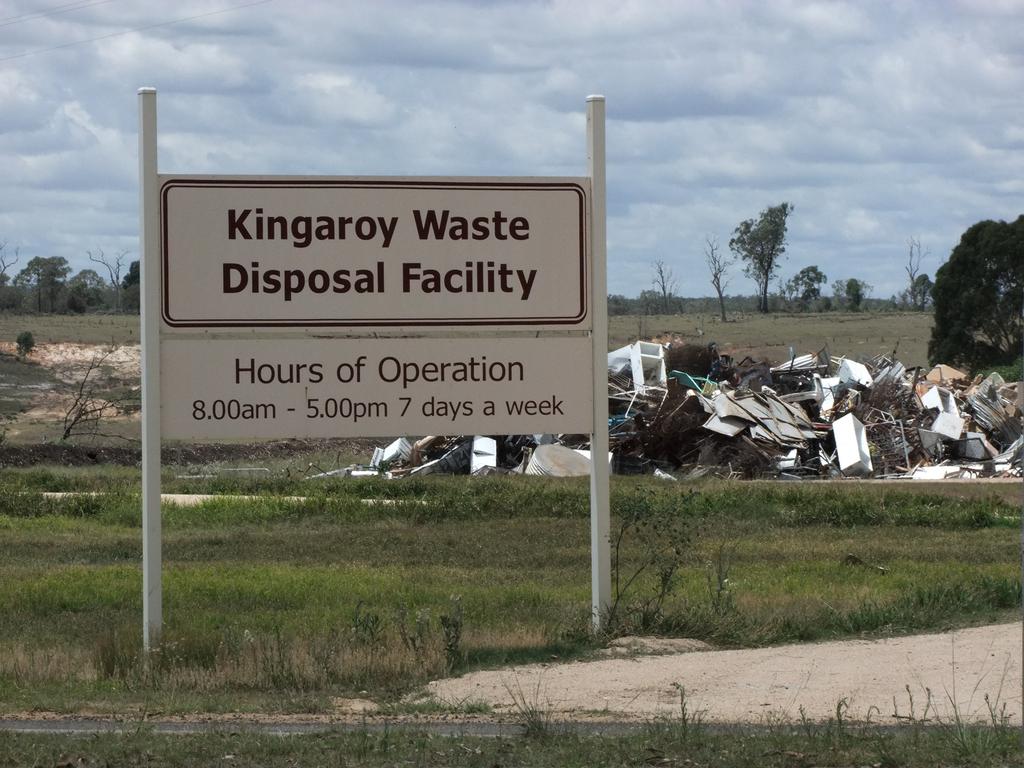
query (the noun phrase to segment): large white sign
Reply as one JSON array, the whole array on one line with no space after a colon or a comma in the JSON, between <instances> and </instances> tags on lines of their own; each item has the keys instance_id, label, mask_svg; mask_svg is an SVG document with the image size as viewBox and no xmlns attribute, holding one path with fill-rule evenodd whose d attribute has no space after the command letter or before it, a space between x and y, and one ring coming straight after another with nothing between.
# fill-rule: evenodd
<instances>
[{"instance_id":1,"label":"large white sign","mask_svg":"<svg viewBox=\"0 0 1024 768\"><path fill-rule=\"evenodd\" d=\"M585 337L535 339L256 340L250 341L166 339L162 346L163 392L161 418L163 435L173 438L205 438L315 437L450 434L589 433L593 422L591 388L580 383L589 381L591 342Z\"/></svg>"},{"instance_id":2,"label":"large white sign","mask_svg":"<svg viewBox=\"0 0 1024 768\"><path fill-rule=\"evenodd\" d=\"M477 327L590 328L588 214L589 178L554 179L236 178L162 176L160 191L161 225L162 319L168 329L276 327Z\"/></svg>"},{"instance_id":3,"label":"large white sign","mask_svg":"<svg viewBox=\"0 0 1024 768\"><path fill-rule=\"evenodd\" d=\"M157 167L156 91L139 89L140 232L141 236L143 642L147 652L157 647L162 626L161 438L195 439L460 434L591 433L591 452L603 457L607 450L605 109L602 95L587 98L587 178L492 178L226 177L160 174ZM611 605L608 464L597 460L591 474L592 617L599 628ZM374 338L378 327L440 336L449 328L538 331L538 338ZM320 328L341 329L361 339L314 338Z\"/></svg>"}]
</instances>

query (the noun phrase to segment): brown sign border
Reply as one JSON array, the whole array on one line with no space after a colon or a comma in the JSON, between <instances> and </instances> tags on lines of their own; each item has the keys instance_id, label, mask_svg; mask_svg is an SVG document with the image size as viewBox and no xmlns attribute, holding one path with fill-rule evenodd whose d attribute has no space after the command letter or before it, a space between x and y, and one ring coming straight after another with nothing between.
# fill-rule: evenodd
<instances>
[{"instance_id":1,"label":"brown sign border","mask_svg":"<svg viewBox=\"0 0 1024 768\"><path fill-rule=\"evenodd\" d=\"M286 328L341 327L466 327L489 326L514 327L553 326L573 326L583 324L590 311L588 295L586 208L587 194L583 186L576 182L508 181L419 180L294 178L270 179L203 179L175 176L163 180L159 193L160 209L161 317L166 325L173 328L207 328L212 327L235 328L277 327ZM313 318L290 320L219 319L176 318L171 315L169 286L170 258L167 225L168 194L172 188L197 188L220 187L249 188L315 188L390 189L556 190L577 192L579 199L579 309L571 315L548 317L428 318L384 319L344 318Z\"/></svg>"}]
</instances>

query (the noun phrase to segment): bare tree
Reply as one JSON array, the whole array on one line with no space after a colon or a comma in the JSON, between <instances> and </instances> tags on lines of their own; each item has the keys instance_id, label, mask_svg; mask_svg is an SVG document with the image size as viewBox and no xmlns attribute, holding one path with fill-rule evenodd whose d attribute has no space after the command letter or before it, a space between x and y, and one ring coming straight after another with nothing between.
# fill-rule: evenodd
<instances>
[{"instance_id":1,"label":"bare tree","mask_svg":"<svg viewBox=\"0 0 1024 768\"><path fill-rule=\"evenodd\" d=\"M920 270L921 262L924 256L928 255L928 252L922 253L922 247L920 241L913 237L908 238L908 260L905 269L908 275L908 282L912 286Z\"/></svg>"},{"instance_id":2,"label":"bare tree","mask_svg":"<svg viewBox=\"0 0 1024 768\"><path fill-rule=\"evenodd\" d=\"M922 250L921 242L912 236L908 241L908 257L905 269L908 276L908 287L904 294L905 303L910 305L913 309L924 310L928 301L928 296L931 286L931 282L926 275L920 274L921 261L930 255L930 251Z\"/></svg>"},{"instance_id":3,"label":"bare tree","mask_svg":"<svg viewBox=\"0 0 1024 768\"><path fill-rule=\"evenodd\" d=\"M7 270L15 265L19 260L19 248L14 248L13 257L8 257L5 252L7 249L7 244L5 240L3 243L0 243L0 285L6 284L7 280Z\"/></svg>"},{"instance_id":4,"label":"bare tree","mask_svg":"<svg viewBox=\"0 0 1024 768\"><path fill-rule=\"evenodd\" d=\"M107 270L114 295L115 303L115 313L121 313L121 272L124 267L124 261L129 252L126 250L120 252L114 257L107 257L102 249L98 249L96 254L90 251L86 251L90 260L103 266Z\"/></svg>"},{"instance_id":5,"label":"bare tree","mask_svg":"<svg viewBox=\"0 0 1024 768\"><path fill-rule=\"evenodd\" d=\"M717 238L707 236L704 252L706 263L711 274L711 281L717 293L719 299L721 318L723 322L727 322L724 300L724 292L731 278L727 276L728 269L734 264L736 260L722 253Z\"/></svg>"},{"instance_id":6,"label":"bare tree","mask_svg":"<svg viewBox=\"0 0 1024 768\"><path fill-rule=\"evenodd\" d=\"M61 442L75 435L121 437L117 435L106 435L99 431L104 420L130 410L138 403L137 393L129 391L126 395L101 391L102 384L100 380L107 359L114 350L110 349L91 358L86 367L71 388L63 412Z\"/></svg>"},{"instance_id":7,"label":"bare tree","mask_svg":"<svg viewBox=\"0 0 1024 768\"><path fill-rule=\"evenodd\" d=\"M670 300L674 294L677 287L677 281L671 268L667 266L663 260L657 260L653 263L654 273L654 277L652 281L653 287L660 294L663 314L668 314L670 310Z\"/></svg>"}]
</instances>

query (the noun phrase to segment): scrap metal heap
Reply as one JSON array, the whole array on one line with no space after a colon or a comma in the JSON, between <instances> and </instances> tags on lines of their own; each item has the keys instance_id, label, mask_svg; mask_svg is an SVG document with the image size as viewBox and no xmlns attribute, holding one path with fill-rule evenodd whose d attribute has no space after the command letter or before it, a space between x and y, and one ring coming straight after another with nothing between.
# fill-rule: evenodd
<instances>
[{"instance_id":1,"label":"scrap metal heap","mask_svg":"<svg viewBox=\"0 0 1024 768\"><path fill-rule=\"evenodd\" d=\"M1022 476L1024 383L1007 383L996 373L970 380L966 373L941 364L928 371L882 356L863 362L829 355L826 350L794 357L778 366L746 358L738 362L718 351L717 346L639 341L608 354L610 461L615 472L695 476L710 474L743 477L871 477L932 479ZM375 452L370 469L401 477L436 472L484 474L513 472L563 476L589 473L588 435L519 436L426 437L415 441L402 438Z\"/></svg>"}]
</instances>

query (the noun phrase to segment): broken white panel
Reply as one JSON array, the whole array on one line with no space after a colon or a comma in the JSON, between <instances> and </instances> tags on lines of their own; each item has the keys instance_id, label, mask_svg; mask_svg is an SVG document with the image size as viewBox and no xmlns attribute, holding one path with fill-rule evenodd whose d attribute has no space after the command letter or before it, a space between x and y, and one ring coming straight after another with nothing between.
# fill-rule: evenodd
<instances>
[{"instance_id":1,"label":"broken white panel","mask_svg":"<svg viewBox=\"0 0 1024 768\"><path fill-rule=\"evenodd\" d=\"M412 445L408 439L404 437L400 437L384 448L375 448L370 466L375 469L379 469L383 466L391 465L397 461L408 461L411 455Z\"/></svg>"},{"instance_id":2,"label":"broken white panel","mask_svg":"<svg viewBox=\"0 0 1024 768\"><path fill-rule=\"evenodd\" d=\"M941 444L943 436L936 432L930 430L926 430L922 428L918 428L918 433L923 449L933 457L938 457L941 453Z\"/></svg>"},{"instance_id":3,"label":"broken white panel","mask_svg":"<svg viewBox=\"0 0 1024 768\"><path fill-rule=\"evenodd\" d=\"M771 372L803 371L816 369L820 365L817 354L807 354L791 358L791 360L774 367L770 368Z\"/></svg>"},{"instance_id":4,"label":"broken white panel","mask_svg":"<svg viewBox=\"0 0 1024 768\"><path fill-rule=\"evenodd\" d=\"M373 468L379 468L383 462L384 449L380 447L375 447L371 458L370 465Z\"/></svg>"},{"instance_id":5,"label":"broken white panel","mask_svg":"<svg viewBox=\"0 0 1024 768\"><path fill-rule=\"evenodd\" d=\"M432 474L440 469L441 457L422 464L410 470L407 476L422 475L427 475Z\"/></svg>"},{"instance_id":6,"label":"broken white panel","mask_svg":"<svg viewBox=\"0 0 1024 768\"><path fill-rule=\"evenodd\" d=\"M475 475L488 468L496 468L497 464L497 444L495 438L476 436L473 440L470 469L470 473Z\"/></svg>"},{"instance_id":7,"label":"broken white panel","mask_svg":"<svg viewBox=\"0 0 1024 768\"><path fill-rule=\"evenodd\" d=\"M958 415L944 411L940 412L930 427L931 431L936 432L951 440L958 440L963 432L965 420Z\"/></svg>"},{"instance_id":8,"label":"broken white panel","mask_svg":"<svg viewBox=\"0 0 1024 768\"><path fill-rule=\"evenodd\" d=\"M590 464L589 460L570 448L557 444L540 445L535 450L525 470L525 474L558 477L586 476L590 474Z\"/></svg>"},{"instance_id":9,"label":"broken white panel","mask_svg":"<svg viewBox=\"0 0 1024 768\"><path fill-rule=\"evenodd\" d=\"M983 433L975 432L968 432L963 435L963 439L958 446L959 451L959 455L963 458L975 460L984 460L993 457L986 448L987 441Z\"/></svg>"},{"instance_id":10,"label":"broken white panel","mask_svg":"<svg viewBox=\"0 0 1024 768\"><path fill-rule=\"evenodd\" d=\"M819 410L822 417L827 420L831 415L836 403L836 398L838 391L842 385L838 377L823 377L820 382L822 389L822 397Z\"/></svg>"},{"instance_id":11,"label":"broken white panel","mask_svg":"<svg viewBox=\"0 0 1024 768\"><path fill-rule=\"evenodd\" d=\"M571 449L576 453L583 457L589 462L591 458L591 451L587 449ZM608 464L610 468L613 462L614 454L609 451L608 454ZM589 475L589 469L588 472Z\"/></svg>"},{"instance_id":12,"label":"broken white panel","mask_svg":"<svg viewBox=\"0 0 1024 768\"><path fill-rule=\"evenodd\" d=\"M631 370L631 346L627 345L608 353L607 358L608 372L612 375L622 374Z\"/></svg>"},{"instance_id":13,"label":"broken white panel","mask_svg":"<svg viewBox=\"0 0 1024 768\"><path fill-rule=\"evenodd\" d=\"M924 466L916 468L911 474L911 478L915 480L942 480L962 477L966 474L973 474L970 469L959 465L934 465L930 466Z\"/></svg>"},{"instance_id":14,"label":"broken white panel","mask_svg":"<svg viewBox=\"0 0 1024 768\"><path fill-rule=\"evenodd\" d=\"M757 420L746 410L737 404L733 398L725 393L720 393L711 399L715 415L723 419L728 418L732 418L753 422Z\"/></svg>"},{"instance_id":15,"label":"broken white panel","mask_svg":"<svg viewBox=\"0 0 1024 768\"><path fill-rule=\"evenodd\" d=\"M354 469L349 471L346 476L354 478L367 478L374 477L372 478L381 477L380 473L374 470L362 470ZM389 472L384 475L390 479L391 476Z\"/></svg>"},{"instance_id":16,"label":"broken white panel","mask_svg":"<svg viewBox=\"0 0 1024 768\"><path fill-rule=\"evenodd\" d=\"M749 427L749 434L752 439L764 442L770 442L781 445L782 443L776 434L760 424L756 424Z\"/></svg>"},{"instance_id":17,"label":"broken white panel","mask_svg":"<svg viewBox=\"0 0 1024 768\"><path fill-rule=\"evenodd\" d=\"M656 478L670 481L677 482L677 478L670 474L656 467L654 470L653 475Z\"/></svg>"},{"instance_id":18,"label":"broken white panel","mask_svg":"<svg viewBox=\"0 0 1024 768\"><path fill-rule=\"evenodd\" d=\"M306 480L320 479L330 477L345 477L352 476L353 473L360 470L355 470L351 467L346 467L315 474L305 477ZM375 470L367 473L375 477L379 474ZM382 449L375 449L375 456L377 451Z\"/></svg>"},{"instance_id":19,"label":"broken white panel","mask_svg":"<svg viewBox=\"0 0 1024 768\"><path fill-rule=\"evenodd\" d=\"M638 341L630 347L631 361L631 368L634 384L638 389L649 386L667 386L667 374L664 359L664 349L660 344L649 342Z\"/></svg>"},{"instance_id":20,"label":"broken white panel","mask_svg":"<svg viewBox=\"0 0 1024 768\"><path fill-rule=\"evenodd\" d=\"M837 373L840 382L850 385L857 384L866 387L871 387L873 382L872 377L866 366L860 363L844 358Z\"/></svg>"},{"instance_id":21,"label":"broken white panel","mask_svg":"<svg viewBox=\"0 0 1024 768\"><path fill-rule=\"evenodd\" d=\"M796 448L794 448L787 453L777 458L776 465L779 470L792 469L797 466L797 458L798 452Z\"/></svg>"},{"instance_id":22,"label":"broken white panel","mask_svg":"<svg viewBox=\"0 0 1024 768\"><path fill-rule=\"evenodd\" d=\"M857 476L870 475L873 469L865 428L861 422L852 414L847 414L833 423L833 432L836 444L840 469L844 474Z\"/></svg>"},{"instance_id":23,"label":"broken white panel","mask_svg":"<svg viewBox=\"0 0 1024 768\"><path fill-rule=\"evenodd\" d=\"M922 404L925 408L937 410L955 416L959 416L959 410L952 394L949 390L935 386L928 389L921 399Z\"/></svg>"},{"instance_id":24,"label":"broken white panel","mask_svg":"<svg viewBox=\"0 0 1024 768\"><path fill-rule=\"evenodd\" d=\"M716 414L712 416L703 424L704 428L709 430L726 436L733 437L737 435L749 426L751 422L732 416L720 416Z\"/></svg>"},{"instance_id":25,"label":"broken white panel","mask_svg":"<svg viewBox=\"0 0 1024 768\"><path fill-rule=\"evenodd\" d=\"M747 417L757 421L771 419L772 415L770 410L767 405L765 400L756 396L752 394L743 396L737 395L733 397L733 403L748 414Z\"/></svg>"},{"instance_id":26,"label":"broken white panel","mask_svg":"<svg viewBox=\"0 0 1024 768\"><path fill-rule=\"evenodd\" d=\"M816 389L792 393L784 395L778 396L781 401L788 403L811 402L821 403L823 395L818 386ZM766 390L766 388L762 388L762 395Z\"/></svg>"},{"instance_id":27,"label":"broken white panel","mask_svg":"<svg viewBox=\"0 0 1024 768\"><path fill-rule=\"evenodd\" d=\"M878 383L889 380L894 381L900 380L906 372L905 366L900 361L895 361L885 367L876 374L874 381Z\"/></svg>"}]
</instances>

